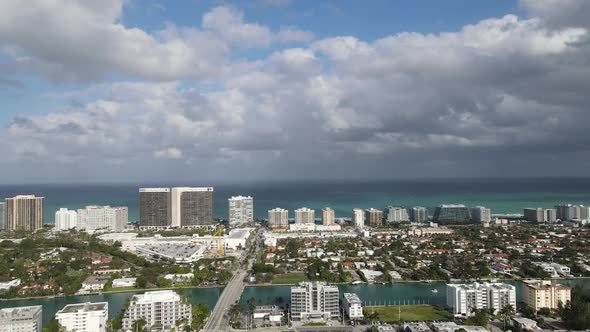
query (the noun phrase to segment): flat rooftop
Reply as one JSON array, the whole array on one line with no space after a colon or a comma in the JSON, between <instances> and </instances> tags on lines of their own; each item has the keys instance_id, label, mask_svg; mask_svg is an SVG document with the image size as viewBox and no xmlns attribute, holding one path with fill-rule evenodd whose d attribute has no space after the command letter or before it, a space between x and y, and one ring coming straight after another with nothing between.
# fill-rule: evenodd
<instances>
[{"instance_id":1,"label":"flat rooftop","mask_svg":"<svg viewBox=\"0 0 590 332\"><path fill-rule=\"evenodd\" d=\"M103 311L108 309L108 304L107 302L103 302L95 303L85 302L87 303L69 304L67 305L61 310L57 313L72 313L81 311L85 312L98 311Z\"/></svg>"},{"instance_id":2,"label":"flat rooftop","mask_svg":"<svg viewBox=\"0 0 590 332\"><path fill-rule=\"evenodd\" d=\"M41 312L42 311L42 307L41 305L37 305L35 306L30 306L16 307L6 308L0 309L0 317L11 317L15 315L24 314L33 314L37 312Z\"/></svg>"},{"instance_id":3,"label":"flat rooftop","mask_svg":"<svg viewBox=\"0 0 590 332\"><path fill-rule=\"evenodd\" d=\"M205 251L204 245L191 243L163 243L159 244L148 244L137 247L165 256L172 257L179 259L189 258L195 254L200 251Z\"/></svg>"},{"instance_id":4,"label":"flat rooftop","mask_svg":"<svg viewBox=\"0 0 590 332\"><path fill-rule=\"evenodd\" d=\"M360 299L356 293L344 293L343 295L346 300L350 303L358 303L358 304L362 303Z\"/></svg>"}]
</instances>

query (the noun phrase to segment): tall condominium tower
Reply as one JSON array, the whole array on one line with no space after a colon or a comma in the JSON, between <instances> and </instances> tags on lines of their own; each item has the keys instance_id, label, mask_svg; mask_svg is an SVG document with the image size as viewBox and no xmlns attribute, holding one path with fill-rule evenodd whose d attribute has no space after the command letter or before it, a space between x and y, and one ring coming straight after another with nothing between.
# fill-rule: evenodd
<instances>
[{"instance_id":1,"label":"tall condominium tower","mask_svg":"<svg viewBox=\"0 0 590 332\"><path fill-rule=\"evenodd\" d=\"M420 223L428 221L428 211L426 207L424 207L416 206L411 209L410 218L411 221L416 223Z\"/></svg>"},{"instance_id":2,"label":"tall condominium tower","mask_svg":"<svg viewBox=\"0 0 590 332\"><path fill-rule=\"evenodd\" d=\"M322 210L322 223L323 225L327 225L334 224L335 222L335 211L331 208L327 207L323 209Z\"/></svg>"},{"instance_id":3,"label":"tall condominium tower","mask_svg":"<svg viewBox=\"0 0 590 332\"><path fill-rule=\"evenodd\" d=\"M476 206L471 209L471 217L473 222L482 223L489 223L491 220L491 210L488 208L480 206Z\"/></svg>"},{"instance_id":4,"label":"tall condominium tower","mask_svg":"<svg viewBox=\"0 0 590 332\"><path fill-rule=\"evenodd\" d=\"M68 210L67 208L60 208L55 214L55 220L54 229L59 231L63 231L72 229L77 227L78 216L76 211L72 210Z\"/></svg>"},{"instance_id":5,"label":"tall condominium tower","mask_svg":"<svg viewBox=\"0 0 590 332\"><path fill-rule=\"evenodd\" d=\"M0 202L0 230L4 230L6 227L6 207L5 202Z\"/></svg>"},{"instance_id":6,"label":"tall condominium tower","mask_svg":"<svg viewBox=\"0 0 590 332\"><path fill-rule=\"evenodd\" d=\"M78 217L78 224L76 228L90 232L98 230L113 231L123 231L128 222L128 207L96 206L88 206L84 209L80 209L77 211Z\"/></svg>"},{"instance_id":7,"label":"tall condominium tower","mask_svg":"<svg viewBox=\"0 0 590 332\"><path fill-rule=\"evenodd\" d=\"M561 220L564 221L568 221L574 219L579 219L580 217L580 207L576 205L568 204L563 204L559 205L555 206L557 216L556 217Z\"/></svg>"},{"instance_id":8,"label":"tall condominium tower","mask_svg":"<svg viewBox=\"0 0 590 332\"><path fill-rule=\"evenodd\" d=\"M44 223L44 197L36 197L33 195L19 195L12 198L6 198L5 202L6 204L6 219L5 221L7 230L16 230L35 231L42 228Z\"/></svg>"},{"instance_id":9,"label":"tall condominium tower","mask_svg":"<svg viewBox=\"0 0 590 332\"><path fill-rule=\"evenodd\" d=\"M291 319L296 320L323 319L323 320L338 319L339 315L339 289L335 286L330 286L322 282L303 282L298 285L291 287Z\"/></svg>"},{"instance_id":10,"label":"tall condominium tower","mask_svg":"<svg viewBox=\"0 0 590 332\"><path fill-rule=\"evenodd\" d=\"M315 223L315 210L304 207L300 208L295 210L295 224L311 224Z\"/></svg>"},{"instance_id":11,"label":"tall condominium tower","mask_svg":"<svg viewBox=\"0 0 590 332\"><path fill-rule=\"evenodd\" d=\"M388 223L397 223L410 220L409 219L409 215L408 217L407 209L402 207L398 207L388 206L385 210L386 215L386 219Z\"/></svg>"},{"instance_id":12,"label":"tall condominium tower","mask_svg":"<svg viewBox=\"0 0 590 332\"><path fill-rule=\"evenodd\" d=\"M171 227L191 227L205 225L211 225L214 223L213 214L213 187L174 187L171 192L172 220Z\"/></svg>"},{"instance_id":13,"label":"tall condominium tower","mask_svg":"<svg viewBox=\"0 0 590 332\"><path fill-rule=\"evenodd\" d=\"M364 210L359 208L354 208L352 211L352 223L355 227L360 228L364 228L365 222L365 217Z\"/></svg>"},{"instance_id":14,"label":"tall condominium tower","mask_svg":"<svg viewBox=\"0 0 590 332\"><path fill-rule=\"evenodd\" d=\"M270 227L287 227L288 225L288 210L280 208L277 207L268 211L268 223Z\"/></svg>"},{"instance_id":15,"label":"tall condominium tower","mask_svg":"<svg viewBox=\"0 0 590 332\"><path fill-rule=\"evenodd\" d=\"M380 210L372 208L365 210L365 224L367 224L370 226L375 227L382 226L383 224L383 212Z\"/></svg>"},{"instance_id":16,"label":"tall condominium tower","mask_svg":"<svg viewBox=\"0 0 590 332\"><path fill-rule=\"evenodd\" d=\"M170 188L139 188L140 206L140 215L139 226L142 228L163 228L171 226L171 211Z\"/></svg>"},{"instance_id":17,"label":"tall condominium tower","mask_svg":"<svg viewBox=\"0 0 590 332\"><path fill-rule=\"evenodd\" d=\"M235 196L228 199L228 203L229 219L230 224L237 224L246 223L254 221L253 210L253 198L249 196L246 197L242 196Z\"/></svg>"},{"instance_id":18,"label":"tall condominium tower","mask_svg":"<svg viewBox=\"0 0 590 332\"><path fill-rule=\"evenodd\" d=\"M465 224L471 222L471 217L469 209L465 205L455 204L444 204L437 207L434 213L433 220L441 224Z\"/></svg>"}]
</instances>

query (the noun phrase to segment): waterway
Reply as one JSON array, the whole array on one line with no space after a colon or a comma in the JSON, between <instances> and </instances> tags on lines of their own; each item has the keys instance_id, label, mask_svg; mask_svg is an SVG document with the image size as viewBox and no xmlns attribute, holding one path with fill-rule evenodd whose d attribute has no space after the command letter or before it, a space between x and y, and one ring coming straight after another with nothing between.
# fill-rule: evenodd
<instances>
[{"instance_id":1,"label":"waterway","mask_svg":"<svg viewBox=\"0 0 590 332\"><path fill-rule=\"evenodd\" d=\"M338 285L341 294L346 293L356 293L365 305L402 304L446 304L446 282L434 282L432 283L397 283L390 285ZM122 311L126 299L139 292L126 292L122 293L111 293L107 294L33 299L0 301L0 308L37 305L43 305L43 325L54 317L56 312L60 310L67 304L89 302L109 302L109 319L115 316ZM254 297L259 305L274 304L279 299L288 304L290 300L290 286L271 286L267 287L246 287L240 302L244 305L248 299ZM221 292L222 288L196 288L194 289L178 289L177 292L190 296L193 303L206 302L212 310ZM559 283L571 286L580 285L586 288L590 288L590 279L579 279L575 280L558 280ZM507 281L516 286L517 300L521 302L523 293L522 288L522 283L518 281ZM437 292L431 292L435 288Z\"/></svg>"}]
</instances>

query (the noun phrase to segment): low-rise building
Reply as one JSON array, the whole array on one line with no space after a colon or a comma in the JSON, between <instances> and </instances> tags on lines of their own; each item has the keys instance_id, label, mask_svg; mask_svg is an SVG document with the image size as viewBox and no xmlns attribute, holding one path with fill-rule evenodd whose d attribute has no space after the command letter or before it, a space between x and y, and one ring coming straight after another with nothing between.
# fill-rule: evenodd
<instances>
[{"instance_id":1,"label":"low-rise building","mask_svg":"<svg viewBox=\"0 0 590 332\"><path fill-rule=\"evenodd\" d=\"M190 325L192 318L192 306L190 302L183 299L176 292L169 290L148 292L142 294L137 294L132 297L128 308L125 310L123 318L123 329L131 329L133 324L136 320L145 319L148 328L155 326L160 326L164 331L168 331L175 326L178 321L184 320Z\"/></svg>"},{"instance_id":2,"label":"low-rise building","mask_svg":"<svg viewBox=\"0 0 590 332\"><path fill-rule=\"evenodd\" d=\"M524 281L523 284L524 302L536 312L542 308L557 309L560 302L564 305L571 300L571 288L560 284L554 284L550 281L546 280L531 280L529 281Z\"/></svg>"},{"instance_id":3,"label":"low-rise building","mask_svg":"<svg viewBox=\"0 0 590 332\"><path fill-rule=\"evenodd\" d=\"M116 288L133 287L136 285L136 279L138 278L117 278L112 281L112 288Z\"/></svg>"},{"instance_id":4,"label":"low-rise building","mask_svg":"<svg viewBox=\"0 0 590 332\"><path fill-rule=\"evenodd\" d=\"M362 303L357 294L353 293L344 293L343 305L343 309L346 314L350 320L360 320L364 318L363 314Z\"/></svg>"},{"instance_id":5,"label":"low-rise building","mask_svg":"<svg viewBox=\"0 0 590 332\"><path fill-rule=\"evenodd\" d=\"M40 305L34 306L16 307L0 309L0 332L40 332L42 328L42 306Z\"/></svg>"},{"instance_id":6,"label":"low-rise building","mask_svg":"<svg viewBox=\"0 0 590 332\"><path fill-rule=\"evenodd\" d=\"M253 314L253 318L259 320L273 324L280 324L283 314L279 307L275 305L268 305L264 306L256 306Z\"/></svg>"},{"instance_id":7,"label":"low-rise building","mask_svg":"<svg viewBox=\"0 0 590 332\"><path fill-rule=\"evenodd\" d=\"M9 281L5 282L0 282L0 291L6 291L10 290L10 288L19 286L21 283L21 279L17 279L19 278Z\"/></svg>"},{"instance_id":8,"label":"low-rise building","mask_svg":"<svg viewBox=\"0 0 590 332\"><path fill-rule=\"evenodd\" d=\"M513 331L518 332L531 332L536 330L540 330L540 329L535 320L523 317L512 317L511 319L513 327L514 327Z\"/></svg>"},{"instance_id":9,"label":"low-rise building","mask_svg":"<svg viewBox=\"0 0 590 332\"><path fill-rule=\"evenodd\" d=\"M107 275L91 275L93 276L89 276L82 282L81 291L86 292L94 292L102 290L111 277Z\"/></svg>"},{"instance_id":10,"label":"low-rise building","mask_svg":"<svg viewBox=\"0 0 590 332\"><path fill-rule=\"evenodd\" d=\"M407 323L403 325L403 331L406 332L432 332L432 329L424 322L414 322L410 323Z\"/></svg>"},{"instance_id":11,"label":"low-rise building","mask_svg":"<svg viewBox=\"0 0 590 332\"><path fill-rule=\"evenodd\" d=\"M66 331L87 332L106 332L108 315L108 302L92 303L88 302L86 303L70 304L65 306L64 308L57 312L55 317L59 324L64 327Z\"/></svg>"},{"instance_id":12,"label":"low-rise building","mask_svg":"<svg viewBox=\"0 0 590 332\"><path fill-rule=\"evenodd\" d=\"M464 325L459 325L454 322L433 322L431 324L433 332L454 332L461 329L465 330L467 332L490 332L485 328L480 326Z\"/></svg>"}]
</instances>

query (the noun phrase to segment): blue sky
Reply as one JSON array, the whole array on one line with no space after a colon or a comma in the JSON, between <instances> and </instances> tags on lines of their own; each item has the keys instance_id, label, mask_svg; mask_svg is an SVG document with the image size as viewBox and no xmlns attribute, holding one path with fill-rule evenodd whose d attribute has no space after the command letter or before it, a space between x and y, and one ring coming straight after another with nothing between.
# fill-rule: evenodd
<instances>
[{"instance_id":1,"label":"blue sky","mask_svg":"<svg viewBox=\"0 0 590 332\"><path fill-rule=\"evenodd\" d=\"M587 92L590 87L589 49L590 1L576 0L458 0L368 1L274 0L228 1L209 0L163 1L150 0L54 1L32 0L24 7L19 0L0 1L0 155L6 156L0 167L8 182L179 181L201 179L261 179L454 177L547 176L587 176L589 167Z\"/></svg>"}]
</instances>

